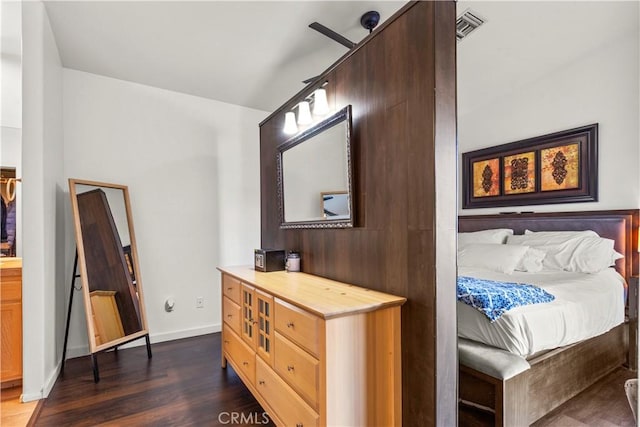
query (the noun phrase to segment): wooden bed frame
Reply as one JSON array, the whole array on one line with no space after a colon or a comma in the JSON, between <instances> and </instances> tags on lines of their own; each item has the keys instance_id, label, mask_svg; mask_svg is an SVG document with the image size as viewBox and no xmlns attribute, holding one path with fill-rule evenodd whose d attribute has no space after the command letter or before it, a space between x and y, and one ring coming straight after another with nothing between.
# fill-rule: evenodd
<instances>
[{"instance_id":1,"label":"wooden bed frame","mask_svg":"<svg viewBox=\"0 0 640 427\"><path fill-rule=\"evenodd\" d=\"M636 342L637 316L631 314L629 321L600 336L578 343L550 351L528 360L531 368L507 380L498 379L460 364L459 381L459 399L494 411L495 426L528 426L585 389L627 361L636 361ZM615 241L614 248L626 257L616 262L616 268L629 284L629 276L638 276L638 253L633 243L638 241L639 210L614 210L584 212L507 214L475 216L460 216L458 226L459 232L466 232L499 228L512 228L516 234L523 234L525 229L534 231L593 230L601 236Z\"/></svg>"}]
</instances>

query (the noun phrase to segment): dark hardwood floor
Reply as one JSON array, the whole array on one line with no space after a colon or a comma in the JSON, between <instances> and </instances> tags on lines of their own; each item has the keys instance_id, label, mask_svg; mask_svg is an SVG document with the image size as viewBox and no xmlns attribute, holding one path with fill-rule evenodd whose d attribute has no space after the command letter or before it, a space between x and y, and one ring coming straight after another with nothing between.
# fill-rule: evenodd
<instances>
[{"instance_id":1,"label":"dark hardwood floor","mask_svg":"<svg viewBox=\"0 0 640 427\"><path fill-rule=\"evenodd\" d=\"M636 378L638 374L623 368L618 369L595 384L551 413L542 418L532 425L532 427L541 427L590 426L607 427L611 426L628 427L636 426L631 408L625 395L624 384L627 379Z\"/></svg>"},{"instance_id":2,"label":"dark hardwood floor","mask_svg":"<svg viewBox=\"0 0 640 427\"><path fill-rule=\"evenodd\" d=\"M623 368L618 369L544 417L534 423L531 427L631 427L636 425L624 391L624 383L628 379L637 377L637 373ZM494 425L493 415L473 408L461 407L459 414L459 425L466 427L485 427Z\"/></svg>"},{"instance_id":3,"label":"dark hardwood floor","mask_svg":"<svg viewBox=\"0 0 640 427\"><path fill-rule=\"evenodd\" d=\"M35 422L35 426L94 426L98 425L141 426L273 425L263 424L263 410L239 379L230 365L226 370L220 368L220 333L152 345L153 358L148 361L145 346L99 354L101 382L94 384L89 356L67 360L64 376L58 379ZM620 368L536 423L533 427L598 426L635 426L633 416L626 399L623 386L626 379L636 377L636 373ZM491 426L492 418L470 410L462 410L459 417L459 426ZM230 422L234 413L238 415L235 423ZM239 417L244 414L244 421Z\"/></svg>"},{"instance_id":4,"label":"dark hardwood floor","mask_svg":"<svg viewBox=\"0 0 640 427\"><path fill-rule=\"evenodd\" d=\"M229 364L227 369L220 368L220 333L152 345L153 359L147 359L145 346L99 354L100 383L94 384L90 358L85 357L68 360L65 367L64 375L58 379L44 405L35 426L89 426L104 425L137 426L203 426L226 425L274 425L264 423L262 408L242 383ZM245 422L229 423L234 413L238 414L236 420ZM251 416L256 422L252 423Z\"/></svg>"}]
</instances>

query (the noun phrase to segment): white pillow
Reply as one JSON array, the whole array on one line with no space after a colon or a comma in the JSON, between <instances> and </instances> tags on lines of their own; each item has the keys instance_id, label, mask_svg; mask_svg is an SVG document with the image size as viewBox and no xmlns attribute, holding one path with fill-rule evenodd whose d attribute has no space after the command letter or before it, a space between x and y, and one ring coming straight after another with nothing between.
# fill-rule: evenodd
<instances>
[{"instance_id":1,"label":"white pillow","mask_svg":"<svg viewBox=\"0 0 640 427\"><path fill-rule=\"evenodd\" d=\"M543 261L546 255L544 251L530 247L529 247L525 254L516 267L515 270L519 271L528 272L539 272L543 270Z\"/></svg>"},{"instance_id":2,"label":"white pillow","mask_svg":"<svg viewBox=\"0 0 640 427\"><path fill-rule=\"evenodd\" d=\"M485 243L504 244L506 241L508 236L513 234L513 229L490 229L488 230L484 230L473 232L466 232L458 233L458 248L460 249L468 244Z\"/></svg>"},{"instance_id":3,"label":"white pillow","mask_svg":"<svg viewBox=\"0 0 640 427\"><path fill-rule=\"evenodd\" d=\"M588 273L595 273L615 264L615 260L621 256L613 250L614 240L597 237L596 233L592 231L583 232L541 232L510 236L507 240L507 245L525 245L546 252L542 265L546 269Z\"/></svg>"},{"instance_id":4,"label":"white pillow","mask_svg":"<svg viewBox=\"0 0 640 427\"><path fill-rule=\"evenodd\" d=\"M624 258L624 255L614 250L613 249L611 256L611 261L610 266L615 266L616 261L620 259Z\"/></svg>"},{"instance_id":5,"label":"white pillow","mask_svg":"<svg viewBox=\"0 0 640 427\"><path fill-rule=\"evenodd\" d=\"M558 237L566 239L566 238L577 237L600 237L596 232L591 230L573 231L532 231L527 229L524 233L528 235L533 234L537 235L539 237L544 237L552 239Z\"/></svg>"},{"instance_id":6,"label":"white pillow","mask_svg":"<svg viewBox=\"0 0 640 427\"><path fill-rule=\"evenodd\" d=\"M471 243L461 248L458 252L458 266L481 268L500 272L508 274L512 274L518 264L524 256L528 249L527 246L506 245L499 243Z\"/></svg>"},{"instance_id":7,"label":"white pillow","mask_svg":"<svg viewBox=\"0 0 640 427\"><path fill-rule=\"evenodd\" d=\"M621 255L614 251L614 240L597 237L588 237L579 241L570 260L569 264L565 269L569 271L588 273L596 273L605 269L615 264L616 254Z\"/></svg>"},{"instance_id":8,"label":"white pillow","mask_svg":"<svg viewBox=\"0 0 640 427\"><path fill-rule=\"evenodd\" d=\"M570 263L573 252L580 241L589 236L584 234L565 234L562 232L542 232L540 233L534 233L509 236L507 240L507 245L526 245L542 251L546 253L543 263L544 269L559 270L564 270Z\"/></svg>"}]
</instances>

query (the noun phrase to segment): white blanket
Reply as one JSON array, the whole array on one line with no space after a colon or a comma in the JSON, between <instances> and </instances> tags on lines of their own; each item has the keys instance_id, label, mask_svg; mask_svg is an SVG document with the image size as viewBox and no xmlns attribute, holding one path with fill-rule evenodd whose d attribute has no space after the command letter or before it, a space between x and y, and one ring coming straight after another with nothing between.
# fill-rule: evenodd
<instances>
[{"instance_id":1,"label":"white blanket","mask_svg":"<svg viewBox=\"0 0 640 427\"><path fill-rule=\"evenodd\" d=\"M500 348L525 357L537 352L571 344L605 333L624 321L624 280L612 267L597 274L589 274L558 271L545 271L538 273L515 272L511 275L475 268L459 268L458 274L485 279L532 284L540 287L557 297L553 302L518 307L509 311L492 324L480 311L458 301L458 336Z\"/></svg>"}]
</instances>

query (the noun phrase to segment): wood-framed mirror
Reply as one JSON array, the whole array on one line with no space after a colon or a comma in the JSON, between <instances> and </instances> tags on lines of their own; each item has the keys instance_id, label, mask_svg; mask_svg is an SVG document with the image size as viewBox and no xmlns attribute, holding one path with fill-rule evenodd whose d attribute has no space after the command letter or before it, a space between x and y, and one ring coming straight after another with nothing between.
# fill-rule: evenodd
<instances>
[{"instance_id":1,"label":"wood-framed mirror","mask_svg":"<svg viewBox=\"0 0 640 427\"><path fill-rule=\"evenodd\" d=\"M77 249L77 269L82 281L82 287L90 351L94 354L143 337L147 338L147 349L150 358L149 336L138 257L129 196L128 187L123 185L75 179L69 179L69 186ZM97 367L94 359L94 373L97 382Z\"/></svg>"}]
</instances>

